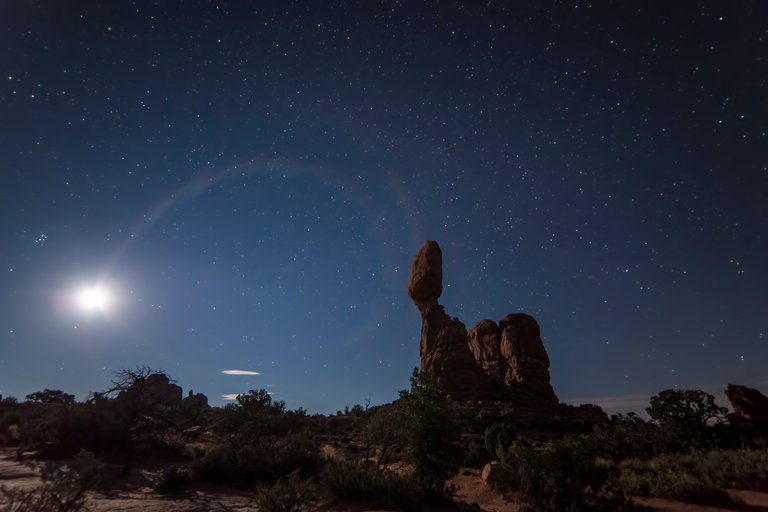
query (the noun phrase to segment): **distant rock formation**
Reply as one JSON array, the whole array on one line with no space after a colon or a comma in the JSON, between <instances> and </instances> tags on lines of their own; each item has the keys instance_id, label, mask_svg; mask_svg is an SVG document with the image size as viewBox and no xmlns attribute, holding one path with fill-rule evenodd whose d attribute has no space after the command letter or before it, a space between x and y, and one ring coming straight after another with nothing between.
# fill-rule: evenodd
<instances>
[{"instance_id":1,"label":"distant rock formation","mask_svg":"<svg viewBox=\"0 0 768 512\"><path fill-rule=\"evenodd\" d=\"M125 390L118 395L117 399L130 404L136 408L143 408L159 406L175 406L183 403L184 407L205 409L209 407L207 396L201 393L194 394L190 389L188 396L182 399L182 388L174 383L163 373L157 372L137 379Z\"/></svg>"},{"instance_id":2,"label":"distant rock formation","mask_svg":"<svg viewBox=\"0 0 768 512\"><path fill-rule=\"evenodd\" d=\"M156 405L174 405L182 402L182 388L179 386L170 382L169 378L164 373L154 373L137 380L118 398L129 399L140 402L145 405L155 406Z\"/></svg>"},{"instance_id":3,"label":"distant rock formation","mask_svg":"<svg viewBox=\"0 0 768 512\"><path fill-rule=\"evenodd\" d=\"M195 409L205 409L209 408L208 400L207 396L201 393L193 394L190 389L188 396L183 399L182 402L185 406Z\"/></svg>"},{"instance_id":4,"label":"distant rock formation","mask_svg":"<svg viewBox=\"0 0 768 512\"><path fill-rule=\"evenodd\" d=\"M422 329L420 346L421 370L434 377L443 388L456 398L473 400L514 398L524 391L546 404L556 404L558 400L550 384L549 359L540 336L540 327L533 317L520 313L507 315L497 324L491 320L481 320L468 332L462 322L447 315L438 300L442 292L442 252L436 241L427 241L418 252L411 266L408 290L410 296L419 309L422 319Z\"/></svg>"},{"instance_id":5,"label":"distant rock formation","mask_svg":"<svg viewBox=\"0 0 768 512\"><path fill-rule=\"evenodd\" d=\"M768 398L762 393L755 389L740 385L729 384L726 389L725 393L733 408L735 415L745 420L760 423L768 423Z\"/></svg>"}]
</instances>

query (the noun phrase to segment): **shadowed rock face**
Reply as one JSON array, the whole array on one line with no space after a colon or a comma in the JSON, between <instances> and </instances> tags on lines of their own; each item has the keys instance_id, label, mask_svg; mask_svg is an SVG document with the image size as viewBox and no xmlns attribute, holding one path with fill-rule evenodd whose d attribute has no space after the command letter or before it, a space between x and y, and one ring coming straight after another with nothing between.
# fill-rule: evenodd
<instances>
[{"instance_id":1,"label":"shadowed rock face","mask_svg":"<svg viewBox=\"0 0 768 512\"><path fill-rule=\"evenodd\" d=\"M491 320L481 320L475 324L468 335L468 343L473 354L474 358L484 371L494 380L502 380L504 374L502 371L499 332L497 324Z\"/></svg>"},{"instance_id":2,"label":"shadowed rock face","mask_svg":"<svg viewBox=\"0 0 768 512\"><path fill-rule=\"evenodd\" d=\"M733 408L736 415L746 420L762 423L768 423L768 398L758 390L744 386L728 384L725 393Z\"/></svg>"},{"instance_id":3,"label":"shadowed rock face","mask_svg":"<svg viewBox=\"0 0 768 512\"><path fill-rule=\"evenodd\" d=\"M559 402L550 384L549 359L540 336L540 327L533 317L521 313L507 315L497 324L491 320L480 320L469 333L462 322L447 315L438 300L442 292L442 252L436 241L426 241L412 262L408 290L410 296L419 309L422 319L422 330L420 346L421 370L431 375L452 395L460 398L480 400L491 398L510 398L524 389L543 403L552 404Z\"/></svg>"}]
</instances>

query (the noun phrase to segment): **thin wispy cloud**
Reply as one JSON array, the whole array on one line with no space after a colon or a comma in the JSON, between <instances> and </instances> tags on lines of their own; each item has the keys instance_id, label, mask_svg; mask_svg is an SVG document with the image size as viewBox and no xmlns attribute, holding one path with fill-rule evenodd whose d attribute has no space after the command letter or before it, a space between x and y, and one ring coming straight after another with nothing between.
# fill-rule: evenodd
<instances>
[{"instance_id":1,"label":"thin wispy cloud","mask_svg":"<svg viewBox=\"0 0 768 512\"><path fill-rule=\"evenodd\" d=\"M225 394L221 395L221 398L225 400L232 401L237 400L238 396L243 395L247 395L247 393L231 393L229 394ZM267 394L272 395L278 394L280 393L267 392Z\"/></svg>"},{"instance_id":2,"label":"thin wispy cloud","mask_svg":"<svg viewBox=\"0 0 768 512\"><path fill-rule=\"evenodd\" d=\"M222 373L228 375L248 375L257 376L261 374L259 372L246 370L232 369L234 370L223 370Z\"/></svg>"}]
</instances>

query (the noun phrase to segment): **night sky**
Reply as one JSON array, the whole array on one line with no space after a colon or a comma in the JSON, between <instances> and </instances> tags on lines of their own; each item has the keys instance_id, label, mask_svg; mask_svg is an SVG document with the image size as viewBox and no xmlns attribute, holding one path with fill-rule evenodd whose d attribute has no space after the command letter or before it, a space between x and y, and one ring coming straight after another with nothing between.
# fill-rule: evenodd
<instances>
[{"instance_id":1,"label":"night sky","mask_svg":"<svg viewBox=\"0 0 768 512\"><path fill-rule=\"evenodd\" d=\"M521 310L537 317L552 361L552 383L561 400L643 408L649 395L670 387L703 389L718 394L730 381L768 390L768 2L387 2L45 1L0 1L0 394L19 397L44 388L62 389L84 399L89 391L106 389L115 371L142 363L165 370L182 385L221 405L225 395L264 387L289 406L328 413L356 403L392 401L419 363L420 316L406 292L410 262L425 239L436 239L444 249L445 309L468 325ZM260 375L229 375L224 370L242 370Z\"/></svg>"}]
</instances>

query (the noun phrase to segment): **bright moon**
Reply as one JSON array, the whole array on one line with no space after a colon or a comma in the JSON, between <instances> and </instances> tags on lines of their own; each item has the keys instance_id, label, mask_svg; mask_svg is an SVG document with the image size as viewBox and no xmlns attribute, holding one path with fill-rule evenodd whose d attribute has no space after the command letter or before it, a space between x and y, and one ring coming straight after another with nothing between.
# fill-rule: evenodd
<instances>
[{"instance_id":1,"label":"bright moon","mask_svg":"<svg viewBox=\"0 0 768 512\"><path fill-rule=\"evenodd\" d=\"M79 295L79 301L80 305L84 310L89 312L104 311L108 304L108 297L106 291L102 288L88 288L81 291Z\"/></svg>"}]
</instances>

